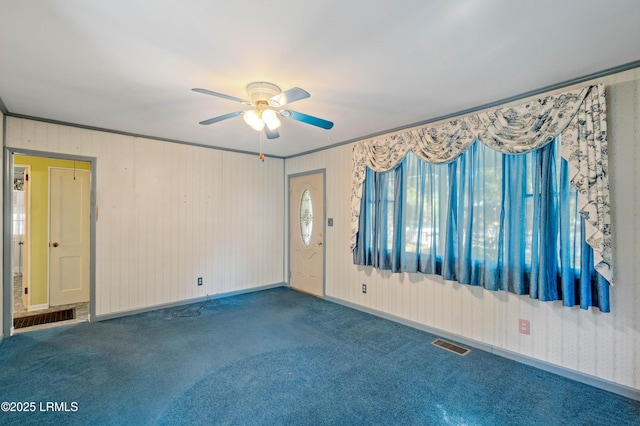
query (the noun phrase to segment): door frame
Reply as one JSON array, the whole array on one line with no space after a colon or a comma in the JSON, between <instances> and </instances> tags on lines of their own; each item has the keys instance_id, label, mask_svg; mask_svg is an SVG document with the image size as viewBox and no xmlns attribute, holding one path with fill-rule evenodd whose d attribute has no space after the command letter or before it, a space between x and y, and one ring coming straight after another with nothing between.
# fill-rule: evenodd
<instances>
[{"instance_id":1,"label":"door frame","mask_svg":"<svg viewBox=\"0 0 640 426\"><path fill-rule=\"evenodd\" d=\"M292 178L296 178L308 175L322 173L323 195L323 217L322 234L323 242L322 246L323 256L322 274L323 272L322 289L322 298L326 297L326 241L327 237L326 230L327 217L326 194L326 168L323 168L297 173L287 175L286 205L285 209L287 217L286 238L287 255L286 259L285 280L287 287L291 288L291 278L290 274L291 264L291 218L289 213L291 208L290 204L291 194L291 182Z\"/></svg>"},{"instance_id":2,"label":"door frame","mask_svg":"<svg viewBox=\"0 0 640 426\"><path fill-rule=\"evenodd\" d=\"M94 321L96 316L96 293L95 289L96 281L96 232L97 210L96 190L97 162L96 157L91 157L69 154L5 147L3 152L4 156L3 218L3 328L2 333L4 337L10 337L13 326L13 294L12 233L13 204L12 199L14 155L22 155L58 159L82 161L90 163L90 205L89 278L89 321Z\"/></svg>"},{"instance_id":3,"label":"door frame","mask_svg":"<svg viewBox=\"0 0 640 426\"><path fill-rule=\"evenodd\" d=\"M31 231L30 233L31 217L31 193L29 176L31 175L31 165L26 165L18 164L19 167L25 167L25 176L26 176L24 184L25 198L25 236L21 250L23 251L22 258L22 273L23 295L23 303L26 310L30 306L31 292L24 294L24 289L30 287L30 275L29 273L30 263ZM12 237L13 240L13 217L11 229ZM12 251L15 247L12 240ZM13 259L14 253L11 253ZM12 202L12 209L13 207L13 200ZM13 266L13 260L12 261L12 268Z\"/></svg>"}]
</instances>

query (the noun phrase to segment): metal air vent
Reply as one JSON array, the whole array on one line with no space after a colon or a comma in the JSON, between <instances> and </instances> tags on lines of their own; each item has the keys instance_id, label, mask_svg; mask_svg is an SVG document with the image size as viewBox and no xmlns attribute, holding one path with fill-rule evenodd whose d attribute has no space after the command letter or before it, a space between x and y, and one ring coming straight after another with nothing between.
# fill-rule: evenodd
<instances>
[{"instance_id":1,"label":"metal air vent","mask_svg":"<svg viewBox=\"0 0 640 426\"><path fill-rule=\"evenodd\" d=\"M446 341L442 339L437 339L432 342L433 345L437 346L454 353L458 355L463 356L469 353L470 349L460 346L451 342Z\"/></svg>"}]
</instances>

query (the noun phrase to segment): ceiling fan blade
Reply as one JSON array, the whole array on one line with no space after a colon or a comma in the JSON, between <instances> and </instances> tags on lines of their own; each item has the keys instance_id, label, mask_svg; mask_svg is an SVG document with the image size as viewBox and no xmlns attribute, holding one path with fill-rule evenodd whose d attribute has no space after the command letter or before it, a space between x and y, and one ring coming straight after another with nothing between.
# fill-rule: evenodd
<instances>
[{"instance_id":1,"label":"ceiling fan blade","mask_svg":"<svg viewBox=\"0 0 640 426\"><path fill-rule=\"evenodd\" d=\"M271 130L267 129L269 128L265 126L264 130L266 135L267 139L274 139L279 138L279 133L277 129Z\"/></svg>"},{"instance_id":2,"label":"ceiling fan blade","mask_svg":"<svg viewBox=\"0 0 640 426\"><path fill-rule=\"evenodd\" d=\"M196 92L214 96L223 98L241 103L247 105L252 105L252 102L232 96L200 88L193 88L192 90Z\"/></svg>"},{"instance_id":3,"label":"ceiling fan blade","mask_svg":"<svg viewBox=\"0 0 640 426\"><path fill-rule=\"evenodd\" d=\"M211 124L227 119L235 117L242 114L242 112L238 111L239 112L234 112L212 118L199 122L199 124L203 125L207 125Z\"/></svg>"},{"instance_id":4,"label":"ceiling fan blade","mask_svg":"<svg viewBox=\"0 0 640 426\"><path fill-rule=\"evenodd\" d=\"M290 103L303 99L310 97L309 93L302 89L297 87L295 87L286 91L274 96L269 100L269 104L274 107L283 106Z\"/></svg>"},{"instance_id":5,"label":"ceiling fan blade","mask_svg":"<svg viewBox=\"0 0 640 426\"><path fill-rule=\"evenodd\" d=\"M294 111L290 110L283 110L279 112L282 116L292 118L292 119L326 129L330 129L335 125L332 122L312 116Z\"/></svg>"}]
</instances>

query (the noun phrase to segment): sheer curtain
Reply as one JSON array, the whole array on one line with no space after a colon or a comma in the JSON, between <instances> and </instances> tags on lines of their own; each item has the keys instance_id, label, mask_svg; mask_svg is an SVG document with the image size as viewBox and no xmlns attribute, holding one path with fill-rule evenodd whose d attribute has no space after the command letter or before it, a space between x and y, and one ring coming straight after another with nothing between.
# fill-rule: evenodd
<instances>
[{"instance_id":1,"label":"sheer curtain","mask_svg":"<svg viewBox=\"0 0 640 426\"><path fill-rule=\"evenodd\" d=\"M505 290L545 301L562 300L565 306L579 305L584 309L596 305L602 312L609 312L609 283L594 271L593 250L585 241L585 223L579 211L578 192L570 183L569 165L560 155L560 141L557 137L553 142L527 154L506 154L495 151L476 141L454 160L445 164L430 164L419 159L410 151L393 170L378 173L367 168L363 186L358 227L353 255L354 263L399 272L418 272L441 275L445 279L483 287L490 290Z\"/></svg>"}]
</instances>

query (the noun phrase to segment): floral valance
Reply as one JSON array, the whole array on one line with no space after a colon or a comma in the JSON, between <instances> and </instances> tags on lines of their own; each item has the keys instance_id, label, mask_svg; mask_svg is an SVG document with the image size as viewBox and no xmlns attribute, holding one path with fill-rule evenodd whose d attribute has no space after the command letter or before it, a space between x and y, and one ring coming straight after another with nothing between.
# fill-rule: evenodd
<instances>
[{"instance_id":1,"label":"floral valance","mask_svg":"<svg viewBox=\"0 0 640 426\"><path fill-rule=\"evenodd\" d=\"M355 247L359 221L363 184L366 174L366 167L378 172L390 171L401 162L409 150L425 162L432 163L447 163L457 158L476 140L495 150L509 154L520 154L539 149L561 134L561 154L568 162L571 172L571 183L578 189L578 202L581 214L585 219L587 230L586 241L594 250L594 262L596 270L611 283L613 282L611 243L611 226L608 172L606 110L604 86L595 85L534 99L520 104L485 111L440 124L411 129L354 144L352 156L351 237L351 250Z\"/></svg>"}]
</instances>

